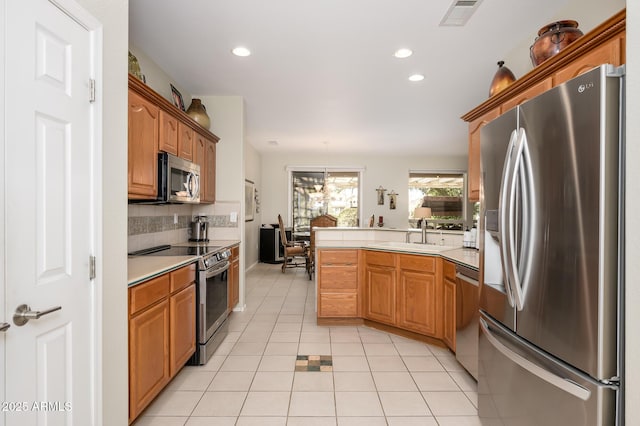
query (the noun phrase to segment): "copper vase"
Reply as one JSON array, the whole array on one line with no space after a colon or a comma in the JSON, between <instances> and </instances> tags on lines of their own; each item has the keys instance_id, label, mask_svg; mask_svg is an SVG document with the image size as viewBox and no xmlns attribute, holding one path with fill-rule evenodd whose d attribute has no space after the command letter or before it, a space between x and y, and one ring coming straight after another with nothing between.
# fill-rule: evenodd
<instances>
[{"instance_id":1,"label":"copper vase","mask_svg":"<svg viewBox=\"0 0 640 426\"><path fill-rule=\"evenodd\" d=\"M583 35L582 31L578 29L578 22L571 20L564 20L551 23L541 28L538 33L538 36L530 48L530 56L534 67L538 65L558 53L564 48Z\"/></svg>"},{"instance_id":2,"label":"copper vase","mask_svg":"<svg viewBox=\"0 0 640 426\"><path fill-rule=\"evenodd\" d=\"M509 68L504 66L504 61L499 61L497 64L499 68L495 74L491 83L489 93L489 97L490 97L502 91L503 90L516 80L514 75Z\"/></svg>"},{"instance_id":3,"label":"copper vase","mask_svg":"<svg viewBox=\"0 0 640 426\"><path fill-rule=\"evenodd\" d=\"M188 115L204 128L209 129L211 123L208 115L204 106L199 98L194 98L186 111L187 116Z\"/></svg>"}]
</instances>

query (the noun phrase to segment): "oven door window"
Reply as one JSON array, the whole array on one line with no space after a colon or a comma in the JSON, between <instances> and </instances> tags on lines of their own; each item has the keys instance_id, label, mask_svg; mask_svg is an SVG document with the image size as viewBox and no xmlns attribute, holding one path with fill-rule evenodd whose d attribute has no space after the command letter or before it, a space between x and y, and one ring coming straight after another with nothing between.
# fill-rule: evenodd
<instances>
[{"instance_id":1,"label":"oven door window","mask_svg":"<svg viewBox=\"0 0 640 426\"><path fill-rule=\"evenodd\" d=\"M206 284L206 330L207 339L211 336L220 325L226 317L228 304L227 295L228 273L229 263L226 261L226 266L221 270L216 270L213 274L207 273Z\"/></svg>"}]
</instances>

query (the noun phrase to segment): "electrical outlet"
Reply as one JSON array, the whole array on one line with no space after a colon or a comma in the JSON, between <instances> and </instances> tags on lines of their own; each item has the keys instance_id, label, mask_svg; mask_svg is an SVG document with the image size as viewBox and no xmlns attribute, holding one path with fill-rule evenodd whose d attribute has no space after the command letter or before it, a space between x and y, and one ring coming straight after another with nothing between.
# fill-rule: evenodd
<instances>
[{"instance_id":1,"label":"electrical outlet","mask_svg":"<svg viewBox=\"0 0 640 426\"><path fill-rule=\"evenodd\" d=\"M236 223L238 219L238 213L236 212L231 212L230 215L230 222L232 223Z\"/></svg>"},{"instance_id":2,"label":"electrical outlet","mask_svg":"<svg viewBox=\"0 0 640 426\"><path fill-rule=\"evenodd\" d=\"M178 224L178 214L176 213L174 213L173 223L176 224Z\"/></svg>"}]
</instances>

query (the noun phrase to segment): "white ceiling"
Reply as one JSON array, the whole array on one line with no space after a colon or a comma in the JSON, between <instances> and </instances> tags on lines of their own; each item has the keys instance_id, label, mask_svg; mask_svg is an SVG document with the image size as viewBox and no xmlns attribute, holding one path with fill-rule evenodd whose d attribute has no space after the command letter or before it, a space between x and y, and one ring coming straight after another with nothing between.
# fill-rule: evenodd
<instances>
[{"instance_id":1,"label":"white ceiling","mask_svg":"<svg viewBox=\"0 0 640 426\"><path fill-rule=\"evenodd\" d=\"M464 27L438 26L453 0L130 0L130 43L143 51L186 90L195 95L238 95L244 97L246 120L245 137L260 152L282 151L348 153L370 153L394 155L465 155L467 151L467 126L459 117L486 99L497 62L525 40L534 38L537 32L567 1L561 0L484 0ZM229 52L236 45L244 45L252 51L251 57L237 58ZM392 54L400 47L412 48L414 55L406 59L395 59ZM406 79L413 73L425 74L425 80L414 84Z\"/></svg>"}]
</instances>

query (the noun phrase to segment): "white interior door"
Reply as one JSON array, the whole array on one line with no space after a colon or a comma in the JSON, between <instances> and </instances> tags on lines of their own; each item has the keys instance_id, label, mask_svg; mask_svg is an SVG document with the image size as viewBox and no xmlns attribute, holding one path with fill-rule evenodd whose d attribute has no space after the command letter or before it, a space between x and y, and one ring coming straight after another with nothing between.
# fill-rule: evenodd
<instances>
[{"instance_id":1,"label":"white interior door","mask_svg":"<svg viewBox=\"0 0 640 426\"><path fill-rule=\"evenodd\" d=\"M96 234L93 219L93 152L96 142L94 106L90 101L89 85L92 78L93 42L91 32L48 0L4 1L6 22L5 51L5 186L5 248L5 321L12 325L5 333L5 401L14 405L4 407L6 425L92 425L96 408L95 381L95 296L89 265ZM28 305L31 311L44 311L58 305L61 309L20 325L12 315L20 305Z\"/></svg>"}]
</instances>

